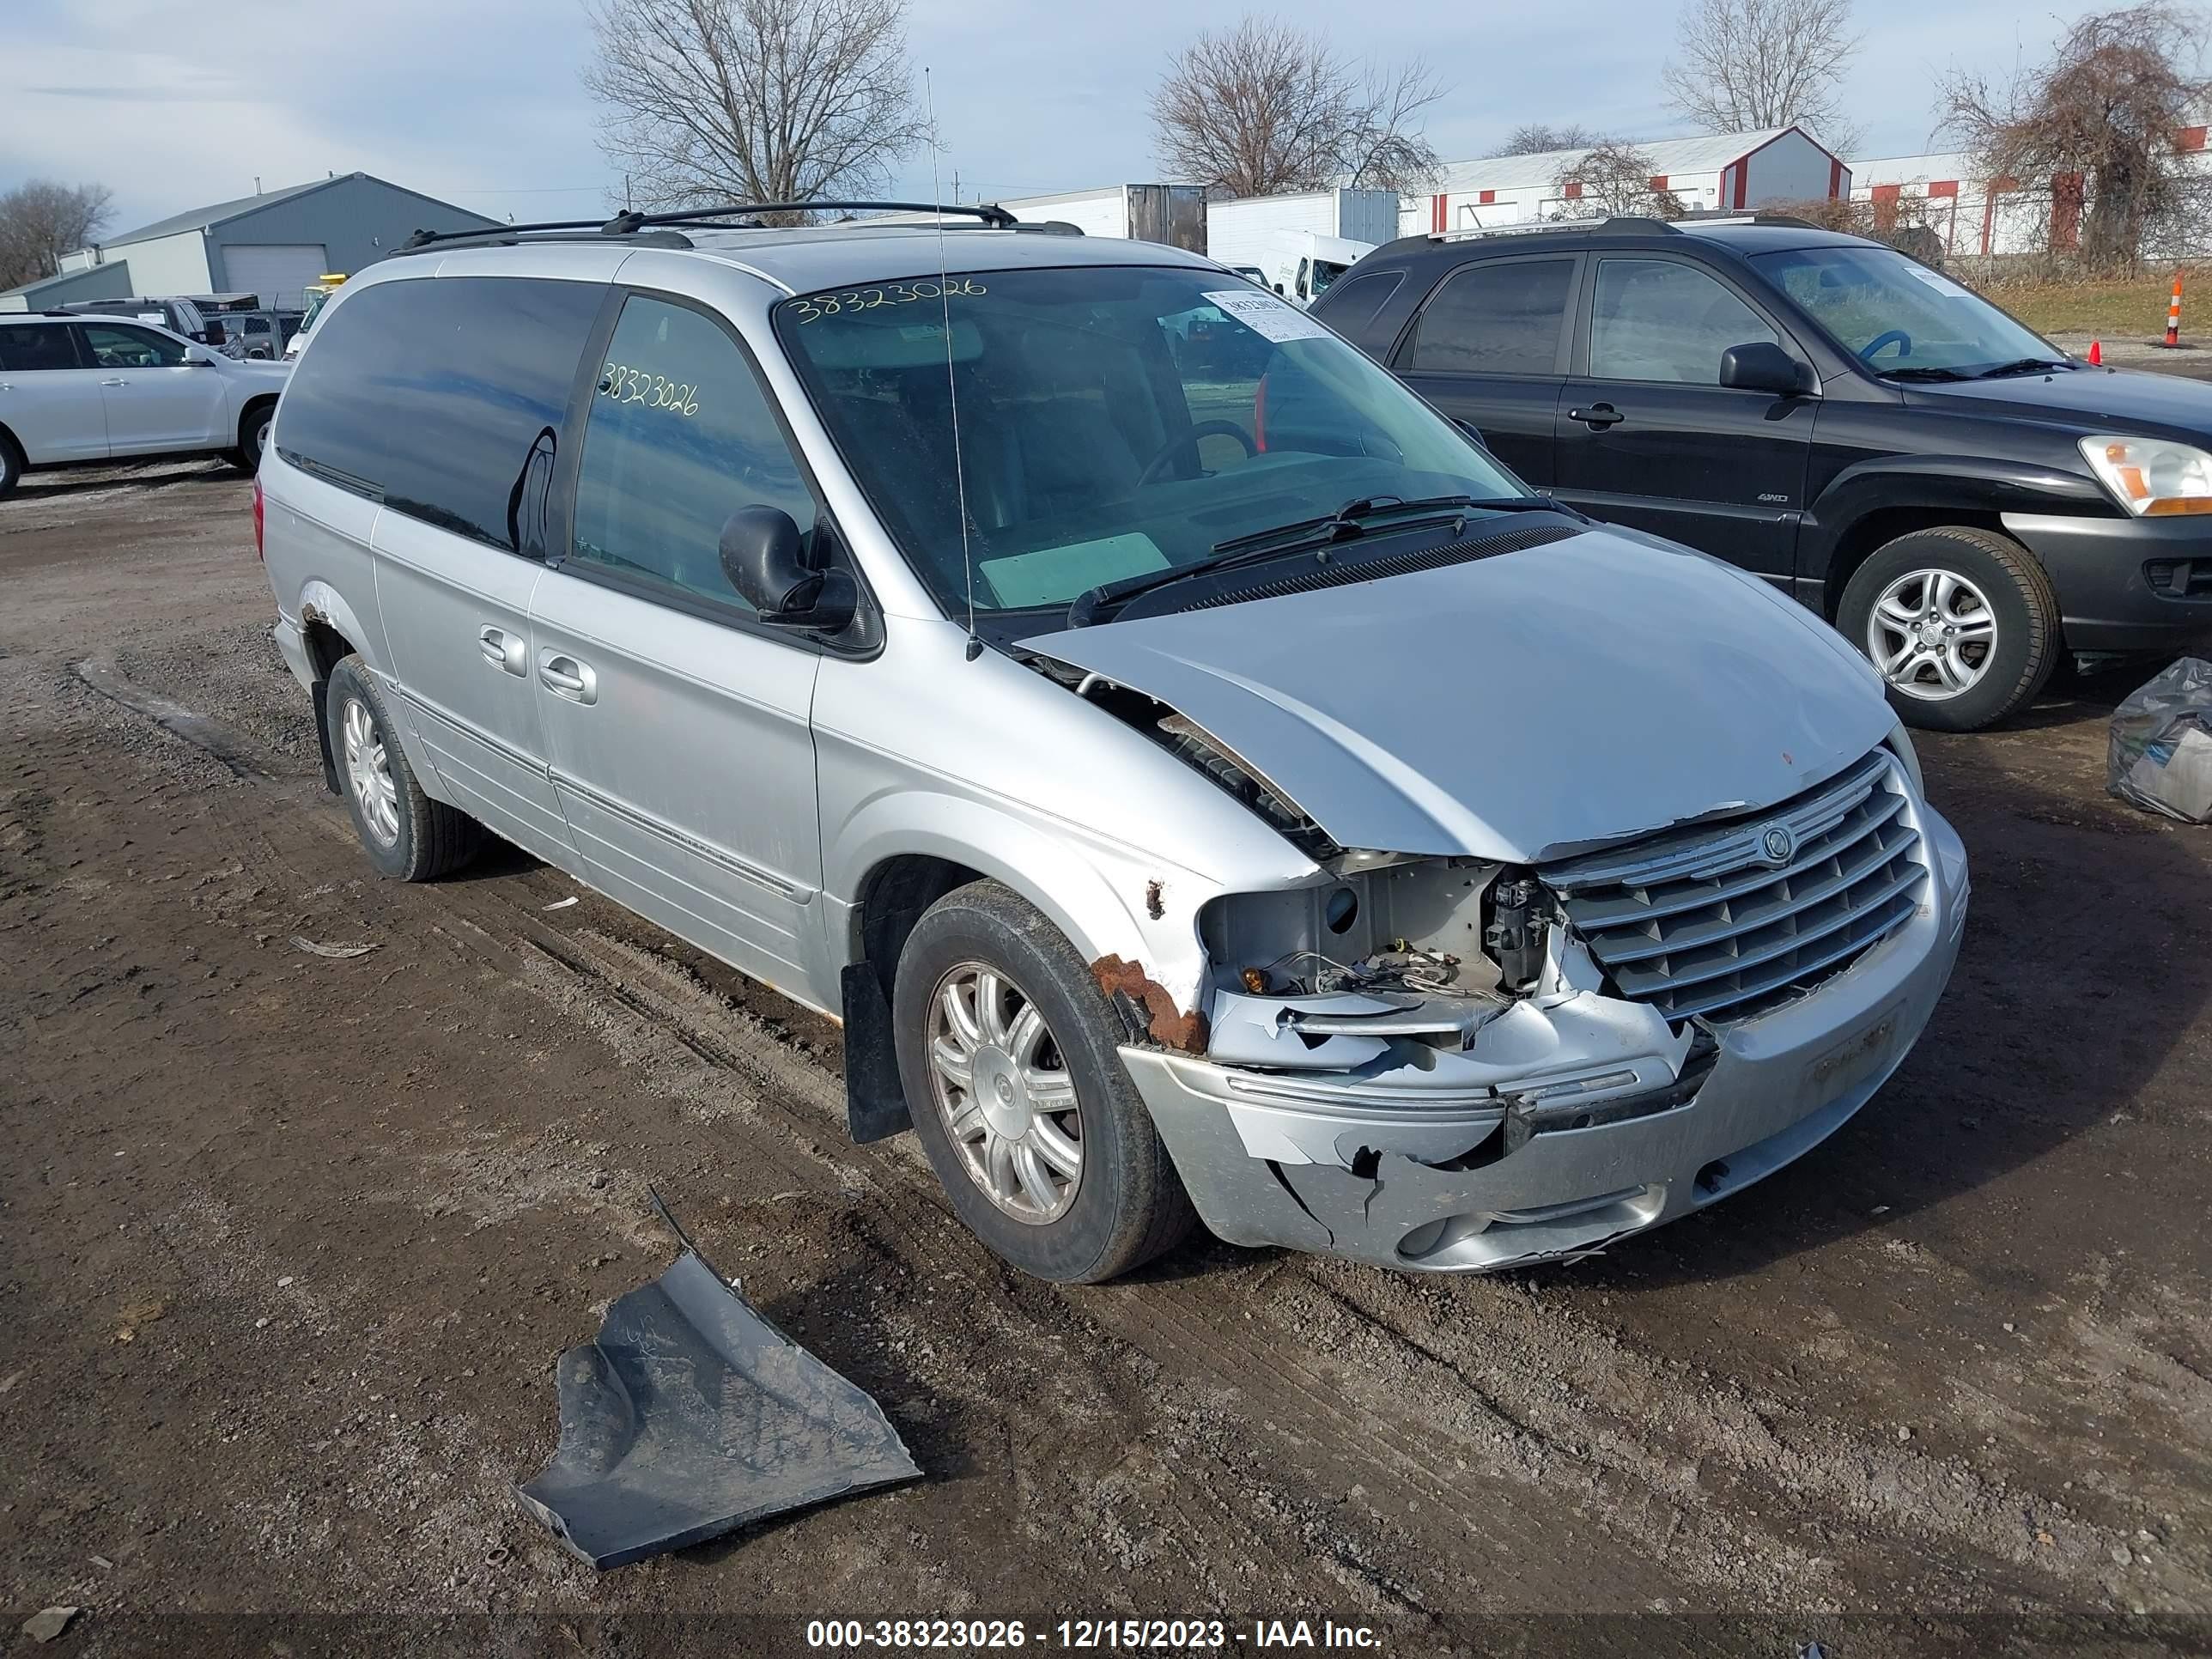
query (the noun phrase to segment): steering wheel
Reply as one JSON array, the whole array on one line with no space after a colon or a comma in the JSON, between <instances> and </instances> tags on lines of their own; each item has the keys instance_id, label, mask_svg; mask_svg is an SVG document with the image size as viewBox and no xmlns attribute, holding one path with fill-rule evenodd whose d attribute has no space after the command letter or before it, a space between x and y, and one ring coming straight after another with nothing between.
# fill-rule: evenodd
<instances>
[{"instance_id":1,"label":"steering wheel","mask_svg":"<svg viewBox=\"0 0 2212 1659\"><path fill-rule=\"evenodd\" d=\"M1187 450L1195 456L1198 440L1216 435L1234 437L1242 446L1248 459L1259 453L1255 441L1244 429L1230 421L1213 419L1194 422L1186 432L1170 439L1143 468L1135 482L1139 488L1155 483L1170 463Z\"/></svg>"},{"instance_id":2,"label":"steering wheel","mask_svg":"<svg viewBox=\"0 0 2212 1659\"><path fill-rule=\"evenodd\" d=\"M1911 337L1904 331L1893 329L1878 336L1856 354L1860 360L1869 362L1886 346L1894 343L1901 347L1899 356L1910 356L1912 349Z\"/></svg>"}]
</instances>

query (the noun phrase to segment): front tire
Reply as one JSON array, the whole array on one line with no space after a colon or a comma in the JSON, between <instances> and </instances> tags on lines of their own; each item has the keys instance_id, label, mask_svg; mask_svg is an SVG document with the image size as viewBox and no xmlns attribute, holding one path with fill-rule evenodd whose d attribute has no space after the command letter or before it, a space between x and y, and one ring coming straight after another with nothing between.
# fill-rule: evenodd
<instances>
[{"instance_id":1,"label":"front tire","mask_svg":"<svg viewBox=\"0 0 2212 1659\"><path fill-rule=\"evenodd\" d=\"M1869 658L1885 681L1891 703L1905 724L1930 730L1967 732L2000 721L2031 702L2048 682L2059 654L2059 608L2047 573L2027 550L2002 535L1977 527L1952 525L1910 532L1878 549L1852 575L1839 605L1837 628Z\"/></svg>"},{"instance_id":2,"label":"front tire","mask_svg":"<svg viewBox=\"0 0 2212 1659\"><path fill-rule=\"evenodd\" d=\"M325 704L329 740L354 826L370 860L381 874L402 880L427 882L468 863L480 848L484 831L472 818L423 793L400 744L380 690L360 656L343 658L329 676Z\"/></svg>"},{"instance_id":3,"label":"front tire","mask_svg":"<svg viewBox=\"0 0 2212 1659\"><path fill-rule=\"evenodd\" d=\"M21 482L25 468L23 458L11 439L5 433L0 433L0 499L4 499L14 492Z\"/></svg>"},{"instance_id":4,"label":"front tire","mask_svg":"<svg viewBox=\"0 0 2212 1659\"><path fill-rule=\"evenodd\" d=\"M257 473L264 452L275 411L275 403L271 401L248 410L240 423L239 445L230 454L234 464L249 473Z\"/></svg>"},{"instance_id":5,"label":"front tire","mask_svg":"<svg viewBox=\"0 0 2212 1659\"><path fill-rule=\"evenodd\" d=\"M910 933L896 964L893 1015L900 1073L916 1133L957 1216L988 1248L1014 1267L1048 1281L1097 1283L1126 1273L1170 1249L1191 1229L1195 1215L1119 1052L1120 1024L1074 950L1048 919L1003 885L986 879L954 890L929 908Z\"/></svg>"}]
</instances>

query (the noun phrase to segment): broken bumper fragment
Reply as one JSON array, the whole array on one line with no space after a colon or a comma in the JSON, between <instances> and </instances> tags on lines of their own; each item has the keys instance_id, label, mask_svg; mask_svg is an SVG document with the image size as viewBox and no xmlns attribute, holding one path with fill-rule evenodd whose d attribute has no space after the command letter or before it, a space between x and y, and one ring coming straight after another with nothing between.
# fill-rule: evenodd
<instances>
[{"instance_id":1,"label":"broken bumper fragment","mask_svg":"<svg viewBox=\"0 0 2212 1659\"><path fill-rule=\"evenodd\" d=\"M1462 1051L1357 1035L1360 1010L1346 999L1291 1030L1264 999L1224 998L1208 1058L1129 1047L1122 1054L1202 1218L1224 1240L1333 1254L1409 1271L1484 1271L1580 1254L1701 1207L1780 1168L1832 1133L1878 1091L1917 1038L1948 978L1960 940L1968 896L1965 850L1947 823L1923 805L1918 811L1927 878L1911 916L1846 969L1772 1012L1727 1024L1664 1020L1652 1006L1594 991L1514 1007L1482 1024Z\"/></svg>"},{"instance_id":2,"label":"broken bumper fragment","mask_svg":"<svg viewBox=\"0 0 2212 1659\"><path fill-rule=\"evenodd\" d=\"M595 1342L564 1352L556 1370L561 1432L556 1453L536 1479L514 1489L520 1503L583 1560L601 1570L714 1538L755 1519L873 1486L917 1479L920 1472L874 1400L783 1334L689 1248L657 1280L621 1297L608 1310Z\"/></svg>"}]
</instances>

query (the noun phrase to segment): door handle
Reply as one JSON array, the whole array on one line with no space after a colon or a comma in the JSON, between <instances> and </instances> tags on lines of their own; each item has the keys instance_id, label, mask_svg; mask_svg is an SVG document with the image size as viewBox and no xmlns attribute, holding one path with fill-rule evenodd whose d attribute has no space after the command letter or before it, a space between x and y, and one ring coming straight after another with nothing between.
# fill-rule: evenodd
<instances>
[{"instance_id":1,"label":"door handle","mask_svg":"<svg viewBox=\"0 0 2212 1659\"><path fill-rule=\"evenodd\" d=\"M1625 416L1609 403L1599 403L1588 409L1571 409L1568 418L1585 424L1592 431L1601 430L1619 423L1626 419Z\"/></svg>"},{"instance_id":2,"label":"door handle","mask_svg":"<svg viewBox=\"0 0 2212 1659\"><path fill-rule=\"evenodd\" d=\"M589 704L597 701L596 674L590 666L565 653L549 651L541 653L538 672L541 681L556 695L578 703Z\"/></svg>"},{"instance_id":3,"label":"door handle","mask_svg":"<svg viewBox=\"0 0 2212 1659\"><path fill-rule=\"evenodd\" d=\"M526 677L526 647L520 637L495 626L488 624L480 628L478 635L480 650L487 661L517 677Z\"/></svg>"},{"instance_id":4,"label":"door handle","mask_svg":"<svg viewBox=\"0 0 2212 1659\"><path fill-rule=\"evenodd\" d=\"M102 380L100 383L102 386L112 387L119 387L127 386L129 382L125 378L109 378Z\"/></svg>"}]
</instances>

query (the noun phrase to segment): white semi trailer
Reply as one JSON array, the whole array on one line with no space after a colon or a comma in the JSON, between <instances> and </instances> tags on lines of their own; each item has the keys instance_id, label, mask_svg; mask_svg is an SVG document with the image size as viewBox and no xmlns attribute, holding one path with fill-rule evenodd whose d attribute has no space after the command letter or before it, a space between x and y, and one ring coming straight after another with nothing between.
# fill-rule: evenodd
<instances>
[{"instance_id":1,"label":"white semi trailer","mask_svg":"<svg viewBox=\"0 0 2212 1659\"><path fill-rule=\"evenodd\" d=\"M1306 305L1361 256L1398 234L1399 197L1390 191L1342 188L1328 191L1247 198L1209 204L1206 252L1221 264L1258 270L1267 286L1297 304Z\"/></svg>"}]
</instances>

